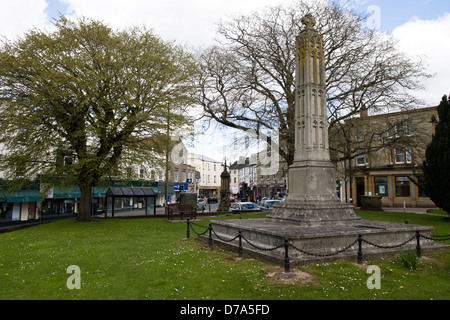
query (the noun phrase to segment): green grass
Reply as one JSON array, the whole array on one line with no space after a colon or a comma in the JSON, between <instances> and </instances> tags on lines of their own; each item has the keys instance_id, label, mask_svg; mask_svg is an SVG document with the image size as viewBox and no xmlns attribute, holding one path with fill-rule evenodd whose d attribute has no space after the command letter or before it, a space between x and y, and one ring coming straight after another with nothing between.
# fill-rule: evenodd
<instances>
[{"instance_id":1,"label":"green grass","mask_svg":"<svg viewBox=\"0 0 450 320\"><path fill-rule=\"evenodd\" d=\"M398 258L368 262L363 266L347 263L340 263L296 268L313 276L313 281L306 284L282 284L268 277L269 272L280 268L251 259L236 259L236 254L215 248L211 249L195 239L186 240L186 224L150 219L108 219L84 223L68 220L49 223L0 235L0 299L177 299L270 300L283 299L450 299L450 251L430 254L421 259L416 270L404 268ZM434 225L437 234L450 234L450 222L439 216L393 213L357 212L365 219L385 220L403 223L407 218L410 224ZM381 272L381 289L368 290L366 283L369 276L366 272L367 265L379 265ZM69 290L65 284L70 275L66 271L70 265L78 265L81 271L81 289ZM247 215L243 218L257 218L263 215ZM204 219L200 224L207 225L210 219ZM236 216L223 216L219 218L236 218Z\"/></svg>"}]
</instances>

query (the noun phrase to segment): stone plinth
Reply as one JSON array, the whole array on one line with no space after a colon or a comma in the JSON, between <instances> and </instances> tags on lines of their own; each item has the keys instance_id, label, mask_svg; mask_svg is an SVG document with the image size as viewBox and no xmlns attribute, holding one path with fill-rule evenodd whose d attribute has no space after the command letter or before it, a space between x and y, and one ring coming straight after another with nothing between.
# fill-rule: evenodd
<instances>
[{"instance_id":1,"label":"stone plinth","mask_svg":"<svg viewBox=\"0 0 450 320\"><path fill-rule=\"evenodd\" d=\"M383 211L382 206L382 196L367 196L363 195L365 196L361 196L361 210L378 211Z\"/></svg>"},{"instance_id":2,"label":"stone plinth","mask_svg":"<svg viewBox=\"0 0 450 320\"><path fill-rule=\"evenodd\" d=\"M238 251L238 239L231 241L241 230L243 236L242 245L244 254L264 261L283 265L284 261L284 247L274 250L261 250L265 249L271 249L284 243L284 239L288 238L291 244L297 248L319 256L306 254L292 248L289 249L289 257L292 265L306 265L334 261L357 261L358 242L355 242L361 232L363 239L380 246L395 246L411 240L406 244L397 248L389 249L377 248L363 241L362 250L364 259L372 259L391 256L400 250L415 249L416 245L415 235L417 230L426 237L431 237L432 227L374 221L361 220L345 225L332 225L316 227L303 227L293 224L275 222L268 219L239 219L237 220L223 220L211 221L213 230L213 238L214 244L234 251ZM421 237L421 246L423 252L447 249L449 246L436 244L432 241ZM208 241L208 235L200 237L203 241ZM349 248L343 252L336 254L334 253Z\"/></svg>"},{"instance_id":3,"label":"stone plinth","mask_svg":"<svg viewBox=\"0 0 450 320\"><path fill-rule=\"evenodd\" d=\"M278 222L282 222L295 225L299 225L304 227L311 226L344 225L361 220L361 218L354 213L354 206L342 203L335 195L322 195L318 196L308 195L292 195L283 203L274 205L273 213L267 215L268 221Z\"/></svg>"}]
</instances>

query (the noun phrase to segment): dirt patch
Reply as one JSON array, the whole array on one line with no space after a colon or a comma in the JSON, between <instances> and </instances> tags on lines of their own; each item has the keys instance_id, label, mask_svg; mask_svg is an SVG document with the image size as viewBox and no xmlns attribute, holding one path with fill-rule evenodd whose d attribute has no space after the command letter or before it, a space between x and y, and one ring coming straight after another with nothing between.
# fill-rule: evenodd
<instances>
[{"instance_id":1,"label":"dirt patch","mask_svg":"<svg viewBox=\"0 0 450 320\"><path fill-rule=\"evenodd\" d=\"M426 256L422 256L419 261L424 262L429 262L435 264L439 266L444 266L444 263L441 262L437 259L433 257Z\"/></svg>"},{"instance_id":2,"label":"dirt patch","mask_svg":"<svg viewBox=\"0 0 450 320\"><path fill-rule=\"evenodd\" d=\"M248 258L244 258L236 256L228 256L224 258L223 261L229 263L235 263L239 262L243 260L251 260Z\"/></svg>"},{"instance_id":3,"label":"dirt patch","mask_svg":"<svg viewBox=\"0 0 450 320\"><path fill-rule=\"evenodd\" d=\"M270 271L267 275L271 282L275 283L288 284L296 284L305 285L309 283L312 283L314 279L313 276L305 272L299 270L295 270L285 274L284 269L277 269Z\"/></svg>"}]
</instances>

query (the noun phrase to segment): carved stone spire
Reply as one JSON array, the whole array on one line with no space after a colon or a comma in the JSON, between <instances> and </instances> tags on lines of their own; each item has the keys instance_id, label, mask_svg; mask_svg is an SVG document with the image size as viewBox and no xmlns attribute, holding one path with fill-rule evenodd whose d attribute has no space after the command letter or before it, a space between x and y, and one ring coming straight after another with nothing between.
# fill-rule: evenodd
<instances>
[{"instance_id":1,"label":"carved stone spire","mask_svg":"<svg viewBox=\"0 0 450 320\"><path fill-rule=\"evenodd\" d=\"M313 28L315 24L314 18L309 13L301 20L305 27L297 38L296 87L296 146L295 161L310 160L329 161L328 131L327 118L326 95L325 70L324 57L323 38L321 34Z\"/></svg>"},{"instance_id":2,"label":"carved stone spire","mask_svg":"<svg viewBox=\"0 0 450 320\"><path fill-rule=\"evenodd\" d=\"M316 22L312 15L310 14L306 14L301 20L301 21L305 26L305 28L310 29L314 28Z\"/></svg>"},{"instance_id":3,"label":"carved stone spire","mask_svg":"<svg viewBox=\"0 0 450 320\"><path fill-rule=\"evenodd\" d=\"M323 37L314 27L316 23L312 15L308 14L301 20L305 27L297 38L296 79L295 131L295 150L294 161L289 170L289 196L282 205L274 206L273 212L266 217L275 221L288 221L292 223L300 223L308 225L339 224L354 220L361 219L354 213L353 206L344 204L336 197L336 170L330 159L328 140L328 130L324 54Z\"/></svg>"}]
</instances>

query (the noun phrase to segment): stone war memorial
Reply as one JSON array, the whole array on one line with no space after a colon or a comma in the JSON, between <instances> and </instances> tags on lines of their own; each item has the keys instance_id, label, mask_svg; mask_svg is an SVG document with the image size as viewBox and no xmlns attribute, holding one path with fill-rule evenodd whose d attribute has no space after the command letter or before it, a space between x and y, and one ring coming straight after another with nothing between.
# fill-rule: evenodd
<instances>
[{"instance_id":1,"label":"stone war memorial","mask_svg":"<svg viewBox=\"0 0 450 320\"><path fill-rule=\"evenodd\" d=\"M300 265L341 260L361 262L362 258L378 258L390 255L400 250L417 249L419 240L421 250L440 250L448 246L435 243L431 238L433 227L363 220L355 214L353 205L342 203L335 193L335 168L330 159L328 140L328 133L323 36L314 29L315 21L310 13L301 20L304 27L297 38L296 58L295 155L294 161L289 170L289 195L285 202L275 205L273 211L262 219L240 219L211 221L210 242L232 250L237 250L258 259L281 264L286 262L287 250L289 249L289 264ZM199 239L207 240L206 234Z\"/></svg>"}]
</instances>

